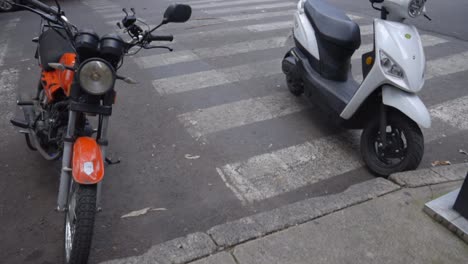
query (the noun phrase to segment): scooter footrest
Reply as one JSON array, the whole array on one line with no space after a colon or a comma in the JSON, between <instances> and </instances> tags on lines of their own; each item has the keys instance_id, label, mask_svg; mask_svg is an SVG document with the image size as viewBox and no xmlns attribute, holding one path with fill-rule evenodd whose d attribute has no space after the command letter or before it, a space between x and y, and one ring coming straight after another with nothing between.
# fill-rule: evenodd
<instances>
[{"instance_id":1,"label":"scooter footrest","mask_svg":"<svg viewBox=\"0 0 468 264\"><path fill-rule=\"evenodd\" d=\"M11 119L10 121L14 126L26 129L30 127L28 122L24 120L15 119Z\"/></svg>"}]
</instances>

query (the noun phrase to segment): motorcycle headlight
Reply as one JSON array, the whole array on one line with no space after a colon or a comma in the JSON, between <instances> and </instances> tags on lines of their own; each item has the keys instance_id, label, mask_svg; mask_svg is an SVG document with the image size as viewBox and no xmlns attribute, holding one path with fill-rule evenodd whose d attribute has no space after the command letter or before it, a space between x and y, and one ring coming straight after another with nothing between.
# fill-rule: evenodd
<instances>
[{"instance_id":1,"label":"motorcycle headlight","mask_svg":"<svg viewBox=\"0 0 468 264\"><path fill-rule=\"evenodd\" d=\"M422 13L423 12L426 0L411 0L408 7L408 12L409 16L414 18L420 16Z\"/></svg>"},{"instance_id":2,"label":"motorcycle headlight","mask_svg":"<svg viewBox=\"0 0 468 264\"><path fill-rule=\"evenodd\" d=\"M395 62L384 52L380 49L380 60L382 68L383 68L384 72L392 76L403 79L404 77L404 72L402 68Z\"/></svg>"},{"instance_id":3,"label":"motorcycle headlight","mask_svg":"<svg viewBox=\"0 0 468 264\"><path fill-rule=\"evenodd\" d=\"M107 62L100 59L94 58L86 61L81 65L78 71L78 76L81 87L87 92L93 95L101 95L107 93L113 87L115 82L116 76L115 72L112 66Z\"/></svg>"}]
</instances>

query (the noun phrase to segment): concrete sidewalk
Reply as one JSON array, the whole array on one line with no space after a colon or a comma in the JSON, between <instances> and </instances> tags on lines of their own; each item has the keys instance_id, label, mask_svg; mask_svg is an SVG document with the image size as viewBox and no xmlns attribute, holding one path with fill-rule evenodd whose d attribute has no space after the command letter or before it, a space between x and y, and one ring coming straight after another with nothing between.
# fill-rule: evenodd
<instances>
[{"instance_id":1,"label":"concrete sidewalk","mask_svg":"<svg viewBox=\"0 0 468 264\"><path fill-rule=\"evenodd\" d=\"M126 263L183 263L206 264L219 263L234 264L263 263L392 263L468 263L468 245L422 211L425 203L460 186L468 168L468 163L392 175L389 180L378 178L352 187L340 194L310 199L212 228L204 233L197 233L155 246L143 255L105 262L109 264Z\"/></svg>"}]
</instances>

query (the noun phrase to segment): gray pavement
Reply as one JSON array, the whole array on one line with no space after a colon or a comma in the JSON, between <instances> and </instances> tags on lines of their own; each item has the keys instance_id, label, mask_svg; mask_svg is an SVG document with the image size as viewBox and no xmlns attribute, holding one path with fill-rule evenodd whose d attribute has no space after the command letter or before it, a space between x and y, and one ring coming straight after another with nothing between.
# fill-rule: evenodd
<instances>
[{"instance_id":1,"label":"gray pavement","mask_svg":"<svg viewBox=\"0 0 468 264\"><path fill-rule=\"evenodd\" d=\"M300 98L289 96L278 62L289 47L292 18L296 0L267 0L263 1L183 0L193 5L193 17L189 23L169 25L162 32L175 34L174 53L153 50L140 53L135 59L128 57L120 73L140 80L137 86L118 84L118 95L110 129L110 157L123 159L120 165L107 167L103 193L104 211L98 215L90 263L139 255L162 243L215 228L264 212L294 204L297 211L289 211L297 223L312 220L305 214L297 214L301 210L313 210L306 201L317 197L317 202L328 204L327 213L334 211L336 199L362 187L359 201L365 200L375 178L363 166L358 148L360 131L345 131L331 124L323 114ZM35 15L21 11L0 16L0 56L0 176L0 234L10 239L0 241L0 259L7 263L59 263L62 259L62 232L63 216L54 212L58 180L58 165L44 161L35 153L27 150L22 136L7 121L15 112L14 100L18 97L29 96L36 86L39 73L34 58L35 45L29 40L37 35L39 19ZM426 21L416 21L423 37L430 77L420 95L433 114L433 128L424 131L426 147L421 168L429 168L434 160L448 160L454 163L468 162L468 157L458 150L467 150L468 110L467 99L468 45L459 14L463 3L455 2L442 5L430 0L440 11L429 25ZM102 35L116 30L115 21L122 17L121 7L135 7L139 16L151 24L158 23L167 5L174 1L75 0L62 3L70 19L82 28L91 28ZM379 15L364 1L336 1L361 27L363 33L361 53L370 48L372 18ZM225 242L245 241L287 226L277 221L263 222L268 230L254 222L251 233ZM148 207L166 208L166 211L153 211L143 216L121 219L122 215ZM359 79L359 60L355 59L353 69ZM459 33L455 34L444 30L452 26ZM195 238L205 241L206 233Z\"/></svg>"}]
</instances>

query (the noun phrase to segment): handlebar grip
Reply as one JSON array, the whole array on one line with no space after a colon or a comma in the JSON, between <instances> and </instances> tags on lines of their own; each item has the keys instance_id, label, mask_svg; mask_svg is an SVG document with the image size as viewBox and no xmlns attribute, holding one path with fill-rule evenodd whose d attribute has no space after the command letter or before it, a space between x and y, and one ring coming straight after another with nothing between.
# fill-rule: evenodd
<instances>
[{"instance_id":1,"label":"handlebar grip","mask_svg":"<svg viewBox=\"0 0 468 264\"><path fill-rule=\"evenodd\" d=\"M152 41L167 41L172 42L174 38L174 36L172 35L156 35L150 34L149 36L149 40Z\"/></svg>"},{"instance_id":2,"label":"handlebar grip","mask_svg":"<svg viewBox=\"0 0 468 264\"><path fill-rule=\"evenodd\" d=\"M48 13L46 14L60 15L56 10L45 4L37 0L26 0L26 2L27 2L44 12Z\"/></svg>"}]
</instances>

